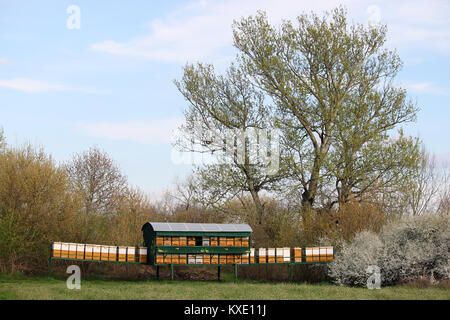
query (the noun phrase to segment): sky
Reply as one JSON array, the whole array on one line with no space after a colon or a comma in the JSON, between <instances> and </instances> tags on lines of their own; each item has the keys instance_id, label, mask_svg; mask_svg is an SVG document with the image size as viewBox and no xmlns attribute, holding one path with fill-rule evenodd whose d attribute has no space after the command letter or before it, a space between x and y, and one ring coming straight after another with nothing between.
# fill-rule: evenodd
<instances>
[{"instance_id":1,"label":"sky","mask_svg":"<svg viewBox=\"0 0 450 320\"><path fill-rule=\"evenodd\" d=\"M214 64L218 70L224 70L233 60L237 52L232 45L232 21L265 10L271 23L276 24L312 10L319 13L343 4L347 9L350 21L367 24L380 22L389 26L386 47L396 49L404 63L403 68L396 80L398 84L406 88L410 97L420 108L417 121L404 127L406 133L421 137L428 151L443 161L450 161L450 1L333 1L288 0L170 1L60 1L22 1L0 0L0 124L10 145L19 145L27 142L43 147L58 162L68 161L74 153L82 152L93 146L99 147L112 156L132 184L155 196L190 173L191 166L173 161L172 133L183 121L183 110L188 106L172 81L181 78L183 66L187 63L203 62Z\"/></svg>"}]
</instances>

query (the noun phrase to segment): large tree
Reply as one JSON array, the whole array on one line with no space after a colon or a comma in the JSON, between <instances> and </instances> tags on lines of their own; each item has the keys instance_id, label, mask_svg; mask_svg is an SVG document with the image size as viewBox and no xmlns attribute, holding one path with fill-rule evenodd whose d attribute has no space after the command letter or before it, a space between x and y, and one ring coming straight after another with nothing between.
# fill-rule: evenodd
<instances>
[{"instance_id":1,"label":"large tree","mask_svg":"<svg viewBox=\"0 0 450 320\"><path fill-rule=\"evenodd\" d=\"M364 192L369 186L394 176L398 178L403 166L415 165L414 156L416 148L410 140L402 138L392 143L387 134L399 124L413 120L418 109L407 98L405 90L395 86L393 80L401 68L401 61L395 51L384 48L387 30L385 26L370 27L359 24L348 24L345 9L338 8L320 18L317 14L298 16L296 22L284 21L278 29L270 25L265 14L260 12L255 16L250 16L233 24L234 46L240 50L240 60L254 85L271 98L277 107L279 124L284 133L284 146L289 154L288 160L302 189L302 208L307 209L314 205L322 187L334 182L338 202L345 201L351 194ZM396 166L396 160L401 164Z\"/></svg>"},{"instance_id":2,"label":"large tree","mask_svg":"<svg viewBox=\"0 0 450 320\"><path fill-rule=\"evenodd\" d=\"M238 66L232 65L224 75L216 75L213 65L200 64L194 65L187 65L184 69L184 74L181 81L175 81L178 88L190 105L185 113L185 123L181 128L182 134L176 144L182 150L217 155L214 159L218 162L197 167L197 175L201 182L197 186L204 198L209 198L211 203L232 198L242 193L250 193L257 211L261 218L265 209L259 194L262 190L271 190L284 175L284 170L280 166L278 152L271 120L270 109L264 100L264 94L258 89L252 85L246 73Z\"/></svg>"}]
</instances>

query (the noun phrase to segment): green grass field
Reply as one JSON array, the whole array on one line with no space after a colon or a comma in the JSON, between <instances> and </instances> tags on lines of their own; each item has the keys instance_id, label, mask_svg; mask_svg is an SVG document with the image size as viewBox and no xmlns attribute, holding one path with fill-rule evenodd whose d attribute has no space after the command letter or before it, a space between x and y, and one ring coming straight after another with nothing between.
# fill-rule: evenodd
<instances>
[{"instance_id":1,"label":"green grass field","mask_svg":"<svg viewBox=\"0 0 450 320\"><path fill-rule=\"evenodd\" d=\"M153 280L149 281L89 280L81 280L81 290L68 290L64 279L48 279L44 277L10 277L2 275L0 279L0 299L42 299L46 300L57 299L88 299L92 300L119 299L181 299L208 300L212 299L227 300L235 300L246 299L250 300L269 299L295 300L308 299L349 299L353 300L362 299L439 299L450 300L450 290L442 288L420 288L409 286L386 287L378 290L371 290L364 288L351 288L325 284L267 283L241 281L237 284L232 281L232 277L225 276L225 280L220 282L214 281L173 281L163 280L159 281Z\"/></svg>"}]
</instances>

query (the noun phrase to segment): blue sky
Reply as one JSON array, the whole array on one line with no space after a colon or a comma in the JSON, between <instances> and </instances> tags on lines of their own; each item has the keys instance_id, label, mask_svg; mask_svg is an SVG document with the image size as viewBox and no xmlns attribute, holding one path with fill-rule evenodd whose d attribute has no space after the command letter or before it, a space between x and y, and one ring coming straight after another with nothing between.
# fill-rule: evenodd
<instances>
[{"instance_id":1,"label":"blue sky","mask_svg":"<svg viewBox=\"0 0 450 320\"><path fill-rule=\"evenodd\" d=\"M404 86L420 108L417 122L405 127L407 133L420 136L429 150L443 160L450 160L450 76L450 1L322 1L318 2L286 0L176 1L14 1L0 0L0 124L4 129L9 144L20 144L26 142L42 146L58 161L69 160L72 154L96 145L108 152L117 162L133 185L138 185L151 194L157 195L174 181L175 177L181 178L190 172L190 165L175 165L171 159L171 132L183 119L182 112L186 104L172 81L181 77L184 63L198 61L214 63L220 70L225 68L236 53L232 46L231 25L233 20L265 9L274 25L284 19L292 19L301 12L329 10L340 4L346 5L351 21L363 23L379 20L388 25L388 47L397 49L405 65L396 81ZM80 8L80 29L69 29L66 24L70 15L66 10L71 4Z\"/></svg>"}]
</instances>

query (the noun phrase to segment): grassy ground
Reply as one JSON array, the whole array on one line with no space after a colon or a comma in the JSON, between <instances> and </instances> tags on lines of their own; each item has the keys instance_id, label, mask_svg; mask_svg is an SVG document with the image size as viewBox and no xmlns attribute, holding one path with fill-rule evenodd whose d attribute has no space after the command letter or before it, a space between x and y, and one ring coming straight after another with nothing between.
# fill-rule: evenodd
<instances>
[{"instance_id":1,"label":"grassy ground","mask_svg":"<svg viewBox=\"0 0 450 320\"><path fill-rule=\"evenodd\" d=\"M213 299L226 300L231 299L235 300L244 299L279 299L288 300L311 299L349 299L353 300L360 299L441 299L450 300L450 290L441 288L420 288L408 286L387 287L376 290L371 290L363 288L353 288L341 287L327 284L264 283L245 281L241 281L236 285L232 280L232 275L224 275L225 279L221 282L213 281L169 281L165 280L139 281L97 280L81 280L81 290L68 290L64 279L48 279L44 277L11 277L0 275L0 299L94 299L98 300L113 299L192 299L208 300Z\"/></svg>"}]
</instances>

